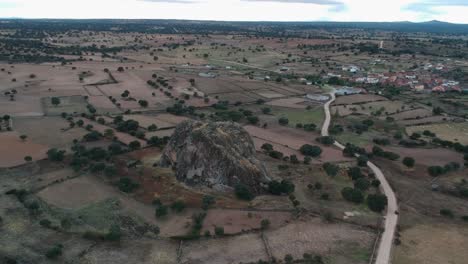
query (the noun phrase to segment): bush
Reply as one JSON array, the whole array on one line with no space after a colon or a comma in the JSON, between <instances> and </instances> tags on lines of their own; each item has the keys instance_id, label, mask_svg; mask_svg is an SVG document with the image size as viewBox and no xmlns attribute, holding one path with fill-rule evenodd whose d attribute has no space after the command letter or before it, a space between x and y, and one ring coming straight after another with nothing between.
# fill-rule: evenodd
<instances>
[{"instance_id":1,"label":"bush","mask_svg":"<svg viewBox=\"0 0 468 264\"><path fill-rule=\"evenodd\" d=\"M105 239L109 241L119 241L122 235L121 232L120 226L114 224L109 228L108 232L105 236Z\"/></svg>"},{"instance_id":2,"label":"bush","mask_svg":"<svg viewBox=\"0 0 468 264\"><path fill-rule=\"evenodd\" d=\"M279 118L278 122L280 123L278 124L285 126L289 124L289 119L284 117L280 117L282 118Z\"/></svg>"},{"instance_id":3,"label":"bush","mask_svg":"<svg viewBox=\"0 0 468 264\"><path fill-rule=\"evenodd\" d=\"M352 179L352 180L356 180L360 178L364 177L364 176L360 168L358 167L353 167L349 168L347 172L348 174Z\"/></svg>"},{"instance_id":4,"label":"bush","mask_svg":"<svg viewBox=\"0 0 468 264\"><path fill-rule=\"evenodd\" d=\"M275 159L282 159L283 157L283 153L275 150L273 150L269 152L269 156Z\"/></svg>"},{"instance_id":5,"label":"bush","mask_svg":"<svg viewBox=\"0 0 468 264\"><path fill-rule=\"evenodd\" d=\"M83 140L87 142L91 142L100 140L102 136L99 132L95 131L92 131L88 133L83 136Z\"/></svg>"},{"instance_id":6,"label":"bush","mask_svg":"<svg viewBox=\"0 0 468 264\"><path fill-rule=\"evenodd\" d=\"M362 192L360 190L354 189L350 187L345 187L341 192L342 195L345 200L358 204L363 202L364 200L364 196Z\"/></svg>"},{"instance_id":7,"label":"bush","mask_svg":"<svg viewBox=\"0 0 468 264\"><path fill-rule=\"evenodd\" d=\"M411 157L405 157L402 161L402 162L406 167L410 168L414 167L415 163L415 159Z\"/></svg>"},{"instance_id":8,"label":"bush","mask_svg":"<svg viewBox=\"0 0 468 264\"><path fill-rule=\"evenodd\" d=\"M161 205L157 207L155 211L155 215L158 219L159 218L166 216L168 213L168 207L164 205Z\"/></svg>"},{"instance_id":9,"label":"bush","mask_svg":"<svg viewBox=\"0 0 468 264\"><path fill-rule=\"evenodd\" d=\"M370 181L363 177L356 180L354 185L356 189L358 189L362 191L367 191L369 188L371 184Z\"/></svg>"},{"instance_id":10,"label":"bush","mask_svg":"<svg viewBox=\"0 0 468 264\"><path fill-rule=\"evenodd\" d=\"M139 186L140 185L136 183L131 179L126 177L119 179L118 186L119 190L126 193L130 193L131 192Z\"/></svg>"},{"instance_id":11,"label":"bush","mask_svg":"<svg viewBox=\"0 0 468 264\"><path fill-rule=\"evenodd\" d=\"M262 148L265 152L269 152L274 150L272 145L268 143L264 143L261 147L261 150Z\"/></svg>"},{"instance_id":12,"label":"bush","mask_svg":"<svg viewBox=\"0 0 468 264\"><path fill-rule=\"evenodd\" d=\"M328 145L330 145L334 144L335 140L333 137L327 136L322 136L324 137L320 137L316 138L316 141L322 144L330 146Z\"/></svg>"},{"instance_id":13,"label":"bush","mask_svg":"<svg viewBox=\"0 0 468 264\"><path fill-rule=\"evenodd\" d=\"M442 175L444 172L444 168L440 166L430 166L428 169L429 176L430 174L432 177L436 177Z\"/></svg>"},{"instance_id":14,"label":"bush","mask_svg":"<svg viewBox=\"0 0 468 264\"><path fill-rule=\"evenodd\" d=\"M259 121L260 121L258 117L254 116L249 116L248 118L247 116L247 120L249 123L254 125L259 123Z\"/></svg>"},{"instance_id":15,"label":"bush","mask_svg":"<svg viewBox=\"0 0 468 264\"><path fill-rule=\"evenodd\" d=\"M261 221L261 229L265 230L268 229L271 223L268 219L264 219L262 220Z\"/></svg>"},{"instance_id":16,"label":"bush","mask_svg":"<svg viewBox=\"0 0 468 264\"><path fill-rule=\"evenodd\" d=\"M323 167L325 171L327 174L328 175L333 177L337 175L339 171L339 166L328 162L327 162L323 164Z\"/></svg>"},{"instance_id":17,"label":"bush","mask_svg":"<svg viewBox=\"0 0 468 264\"><path fill-rule=\"evenodd\" d=\"M215 235L218 236L223 236L224 234L224 227L220 227L216 226L215 229Z\"/></svg>"},{"instance_id":18,"label":"bush","mask_svg":"<svg viewBox=\"0 0 468 264\"><path fill-rule=\"evenodd\" d=\"M63 245L59 244L56 245L50 249L45 253L45 256L50 259L55 259L62 255L63 251Z\"/></svg>"},{"instance_id":19,"label":"bush","mask_svg":"<svg viewBox=\"0 0 468 264\"><path fill-rule=\"evenodd\" d=\"M388 145L390 144L390 140L386 138L377 138L373 139L373 142L379 145Z\"/></svg>"},{"instance_id":20,"label":"bush","mask_svg":"<svg viewBox=\"0 0 468 264\"><path fill-rule=\"evenodd\" d=\"M452 218L454 217L454 213L449 209L441 209L440 211L440 215L447 217Z\"/></svg>"},{"instance_id":21,"label":"bush","mask_svg":"<svg viewBox=\"0 0 468 264\"><path fill-rule=\"evenodd\" d=\"M177 212L182 212L186 207L186 206L185 202L181 200L176 200L178 201L173 202L171 206L171 209Z\"/></svg>"},{"instance_id":22,"label":"bush","mask_svg":"<svg viewBox=\"0 0 468 264\"><path fill-rule=\"evenodd\" d=\"M214 203L215 205L215 197L208 195L204 195L202 199L202 209L205 210L209 209Z\"/></svg>"},{"instance_id":23,"label":"bush","mask_svg":"<svg viewBox=\"0 0 468 264\"><path fill-rule=\"evenodd\" d=\"M63 161L65 153L65 151L63 150L58 150L54 148L53 148L47 151L48 160L49 159L51 161L59 162Z\"/></svg>"},{"instance_id":24,"label":"bush","mask_svg":"<svg viewBox=\"0 0 468 264\"><path fill-rule=\"evenodd\" d=\"M367 198L367 204L370 210L374 211L375 212L382 212L385 208L387 205L388 201L386 196L382 194L369 194Z\"/></svg>"},{"instance_id":25,"label":"bush","mask_svg":"<svg viewBox=\"0 0 468 264\"><path fill-rule=\"evenodd\" d=\"M295 189L295 185L291 182L286 180L282 180L281 182L274 180L268 183L268 189L271 194L275 195L288 194L293 193Z\"/></svg>"},{"instance_id":26,"label":"bush","mask_svg":"<svg viewBox=\"0 0 468 264\"><path fill-rule=\"evenodd\" d=\"M313 146L308 144L305 144L300 148L300 152L304 155L306 156L317 157L322 153L322 149L321 148L317 146Z\"/></svg>"},{"instance_id":27,"label":"bush","mask_svg":"<svg viewBox=\"0 0 468 264\"><path fill-rule=\"evenodd\" d=\"M358 166L362 167L366 167L369 160L367 156L364 155L360 155L357 160L358 160Z\"/></svg>"},{"instance_id":28,"label":"bush","mask_svg":"<svg viewBox=\"0 0 468 264\"><path fill-rule=\"evenodd\" d=\"M245 200L249 201L253 199L254 197L254 196L246 186L242 184L237 184L235 187L235 193L238 199Z\"/></svg>"},{"instance_id":29,"label":"bush","mask_svg":"<svg viewBox=\"0 0 468 264\"><path fill-rule=\"evenodd\" d=\"M52 222L50 220L46 219L41 219L43 220L40 220L39 224L44 227L49 228L51 227Z\"/></svg>"},{"instance_id":30,"label":"bush","mask_svg":"<svg viewBox=\"0 0 468 264\"><path fill-rule=\"evenodd\" d=\"M132 150L136 150L140 148L141 148L141 143L138 141L133 141L129 143L129 148Z\"/></svg>"}]
</instances>

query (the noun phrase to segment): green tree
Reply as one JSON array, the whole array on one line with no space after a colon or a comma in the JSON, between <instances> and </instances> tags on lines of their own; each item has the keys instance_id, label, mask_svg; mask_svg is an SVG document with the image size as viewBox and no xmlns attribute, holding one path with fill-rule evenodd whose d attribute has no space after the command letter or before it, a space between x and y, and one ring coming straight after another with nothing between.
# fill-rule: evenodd
<instances>
[{"instance_id":1,"label":"green tree","mask_svg":"<svg viewBox=\"0 0 468 264\"><path fill-rule=\"evenodd\" d=\"M381 194L369 194L367 198L367 204L370 210L377 212L380 212L384 210L387 205L387 198L385 195Z\"/></svg>"},{"instance_id":2,"label":"green tree","mask_svg":"<svg viewBox=\"0 0 468 264\"><path fill-rule=\"evenodd\" d=\"M224 227L222 227L216 226L215 229L215 234L218 236L223 236L225 232L224 229Z\"/></svg>"},{"instance_id":3,"label":"green tree","mask_svg":"<svg viewBox=\"0 0 468 264\"><path fill-rule=\"evenodd\" d=\"M185 211L186 206L185 202L181 200L177 200L171 204L171 209L176 212L180 212L179 213L183 211L184 209Z\"/></svg>"},{"instance_id":4,"label":"green tree","mask_svg":"<svg viewBox=\"0 0 468 264\"><path fill-rule=\"evenodd\" d=\"M402 161L402 162L406 167L410 168L414 167L415 163L415 159L411 157L405 157Z\"/></svg>"},{"instance_id":5,"label":"green tree","mask_svg":"<svg viewBox=\"0 0 468 264\"><path fill-rule=\"evenodd\" d=\"M120 226L116 224L113 224L109 229L106 235L105 234L105 239L109 241L119 241L122 235Z\"/></svg>"},{"instance_id":6,"label":"green tree","mask_svg":"<svg viewBox=\"0 0 468 264\"><path fill-rule=\"evenodd\" d=\"M138 141L133 141L129 143L129 148L132 150L136 150L141 148L141 143Z\"/></svg>"},{"instance_id":7,"label":"green tree","mask_svg":"<svg viewBox=\"0 0 468 264\"><path fill-rule=\"evenodd\" d=\"M216 200L215 202L215 197L214 197L210 195L204 195L202 199L202 208L203 210L207 210L214 204L215 204Z\"/></svg>"},{"instance_id":8,"label":"green tree","mask_svg":"<svg viewBox=\"0 0 468 264\"><path fill-rule=\"evenodd\" d=\"M61 102L60 98L56 97L52 97L51 100L52 105L57 106L61 103Z\"/></svg>"},{"instance_id":9,"label":"green tree","mask_svg":"<svg viewBox=\"0 0 468 264\"><path fill-rule=\"evenodd\" d=\"M323 168L327 174L328 175L333 177L337 175L339 171L339 166L328 162L327 162L323 164Z\"/></svg>"},{"instance_id":10,"label":"green tree","mask_svg":"<svg viewBox=\"0 0 468 264\"><path fill-rule=\"evenodd\" d=\"M51 150L50 148L47 152L48 159L51 161L59 162L63 161L63 160L65 156L65 152L64 150L60 150L53 148Z\"/></svg>"},{"instance_id":11,"label":"green tree","mask_svg":"<svg viewBox=\"0 0 468 264\"><path fill-rule=\"evenodd\" d=\"M308 144L304 144L300 149L300 152L304 155L306 156L317 157L321 155L322 151L322 149L321 148L317 146L313 146Z\"/></svg>"},{"instance_id":12,"label":"green tree","mask_svg":"<svg viewBox=\"0 0 468 264\"><path fill-rule=\"evenodd\" d=\"M157 207L155 211L155 215L158 219L159 218L166 216L168 213L168 207L164 205L161 205Z\"/></svg>"},{"instance_id":13,"label":"green tree","mask_svg":"<svg viewBox=\"0 0 468 264\"><path fill-rule=\"evenodd\" d=\"M266 219L262 219L260 225L261 223L261 229L264 230L268 229L269 228L271 223L270 220Z\"/></svg>"},{"instance_id":14,"label":"green tree","mask_svg":"<svg viewBox=\"0 0 468 264\"><path fill-rule=\"evenodd\" d=\"M346 187L342 189L341 193L344 199L351 202L356 203L358 204L363 202L364 200L364 196L362 192L360 190L349 187Z\"/></svg>"},{"instance_id":15,"label":"green tree","mask_svg":"<svg viewBox=\"0 0 468 264\"><path fill-rule=\"evenodd\" d=\"M370 181L363 177L356 180L354 184L355 188L356 188L362 191L367 191L369 188L371 184Z\"/></svg>"},{"instance_id":16,"label":"green tree","mask_svg":"<svg viewBox=\"0 0 468 264\"><path fill-rule=\"evenodd\" d=\"M45 254L46 257L50 259L55 259L61 256L62 256L63 252L63 245L59 244L56 245L48 250L47 251Z\"/></svg>"},{"instance_id":17,"label":"green tree","mask_svg":"<svg viewBox=\"0 0 468 264\"><path fill-rule=\"evenodd\" d=\"M244 185L239 183L235 187L235 193L238 198L242 200L246 200L248 201L253 199L254 197L254 196L248 188Z\"/></svg>"},{"instance_id":18,"label":"green tree","mask_svg":"<svg viewBox=\"0 0 468 264\"><path fill-rule=\"evenodd\" d=\"M285 126L289 124L289 119L285 117L281 117L282 118L279 118L278 122L280 123L278 124Z\"/></svg>"}]
</instances>

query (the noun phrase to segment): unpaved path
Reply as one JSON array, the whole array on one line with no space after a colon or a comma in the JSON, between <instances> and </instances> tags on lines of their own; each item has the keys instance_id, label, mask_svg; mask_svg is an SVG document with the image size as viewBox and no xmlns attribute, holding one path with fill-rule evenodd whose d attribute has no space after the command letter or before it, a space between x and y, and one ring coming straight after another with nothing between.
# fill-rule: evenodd
<instances>
[{"instance_id":1,"label":"unpaved path","mask_svg":"<svg viewBox=\"0 0 468 264\"><path fill-rule=\"evenodd\" d=\"M387 264L391 263L391 254L398 218L397 212L398 208L397 200L394 192L380 169L376 165L371 162L368 162L368 167L372 170L376 177L381 183L380 187L384 194L387 196L388 202L386 214L384 217L385 223L385 228L381 236L380 242L377 253L376 252L375 264ZM336 99L334 91L331 94L331 100L324 105L325 115L325 120L323 124L321 132L322 136L329 136L328 130L331 122L330 105ZM345 148L343 145L336 141L334 145L341 149Z\"/></svg>"}]
</instances>

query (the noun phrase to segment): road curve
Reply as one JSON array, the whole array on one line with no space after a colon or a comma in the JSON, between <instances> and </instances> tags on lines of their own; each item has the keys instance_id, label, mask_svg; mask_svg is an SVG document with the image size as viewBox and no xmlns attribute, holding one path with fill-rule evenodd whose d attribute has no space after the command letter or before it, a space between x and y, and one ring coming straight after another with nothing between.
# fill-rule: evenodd
<instances>
[{"instance_id":1,"label":"road curve","mask_svg":"<svg viewBox=\"0 0 468 264\"><path fill-rule=\"evenodd\" d=\"M380 189L387 197L388 203L386 213L384 217L385 223L383 232L381 236L379 245L374 264L391 264L391 254L398 218L397 209L398 211L398 206L396 196L381 170L376 165L369 161L366 165L372 170L376 177L381 182ZM324 105L325 117L321 132L322 136L328 136L329 134L328 130L331 122L330 106L336 99L334 92L330 93L331 99ZM341 149L345 148L343 145L336 141L335 141L334 145Z\"/></svg>"}]
</instances>

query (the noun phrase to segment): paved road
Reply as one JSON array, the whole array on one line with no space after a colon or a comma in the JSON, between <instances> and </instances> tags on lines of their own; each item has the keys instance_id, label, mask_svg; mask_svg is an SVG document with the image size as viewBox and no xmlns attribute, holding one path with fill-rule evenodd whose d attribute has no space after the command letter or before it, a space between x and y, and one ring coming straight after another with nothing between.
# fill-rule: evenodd
<instances>
[{"instance_id":1,"label":"paved road","mask_svg":"<svg viewBox=\"0 0 468 264\"><path fill-rule=\"evenodd\" d=\"M384 217L385 221L385 228L381 236L379 247L375 259L375 264L387 264L391 263L391 254L398 218L398 214L396 214L398 207L396 196L381 170L374 164L372 162L368 162L368 167L372 170L376 177L381 183L380 189L387 196L388 202L386 214ZM324 105L325 115L326 115L324 123L322 127L322 136L328 136L329 134L328 130L331 122L330 104L334 102L336 98L334 91L331 94L331 100ZM341 149L345 149L343 145L336 141L334 145Z\"/></svg>"}]
</instances>

